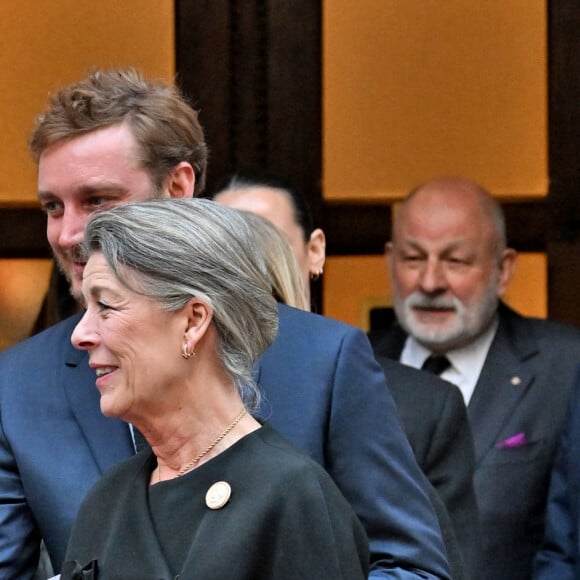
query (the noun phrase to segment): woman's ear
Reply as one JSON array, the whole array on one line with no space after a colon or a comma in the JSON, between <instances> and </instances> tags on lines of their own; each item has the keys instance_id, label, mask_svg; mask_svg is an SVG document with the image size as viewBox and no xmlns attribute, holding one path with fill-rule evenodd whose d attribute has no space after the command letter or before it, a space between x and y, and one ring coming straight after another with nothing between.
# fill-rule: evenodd
<instances>
[{"instance_id":1,"label":"woman's ear","mask_svg":"<svg viewBox=\"0 0 580 580\"><path fill-rule=\"evenodd\" d=\"M197 298L193 297L184 307L185 321L185 325L184 338L188 352L194 352L196 346L206 333L213 317L213 310L207 303Z\"/></svg>"},{"instance_id":2,"label":"woman's ear","mask_svg":"<svg viewBox=\"0 0 580 580\"><path fill-rule=\"evenodd\" d=\"M311 233L308 243L308 256L309 272L311 277L318 278L323 272L325 261L326 242L325 235L322 229L318 228Z\"/></svg>"}]
</instances>

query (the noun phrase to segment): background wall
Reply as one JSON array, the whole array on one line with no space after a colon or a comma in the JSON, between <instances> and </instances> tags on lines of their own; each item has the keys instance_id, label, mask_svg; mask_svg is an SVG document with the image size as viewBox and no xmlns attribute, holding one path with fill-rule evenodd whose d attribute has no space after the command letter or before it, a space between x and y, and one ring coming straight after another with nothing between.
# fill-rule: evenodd
<instances>
[{"instance_id":1,"label":"background wall","mask_svg":"<svg viewBox=\"0 0 580 580\"><path fill-rule=\"evenodd\" d=\"M550 251L550 311L574 318L575 306L558 307L571 284L567 232L573 232L575 199L574 146L576 87L568 78L576 31L573 0L553 0L548 13L545 0L517 0L474 3L469 0L408 0L334 0L325 2L265 0L195 2L183 0L128 0L122 3L61 0L56 6L35 0L23 7L12 0L5 0L0 7L0 61L5 89L0 97L0 209L4 209L4 256L39 256L28 251L39 246L38 238L28 246L21 240L9 248L7 240L19 238L6 208L35 205L34 165L29 161L25 143L34 115L43 108L50 89L83 76L88 67L136 64L150 76L171 77L177 67L183 89L201 109L213 153L210 177L252 160L272 171L289 172L312 196L314 207L329 236L330 258L324 284L327 314L365 326L364 309L375 301L389 304L385 273L378 253L388 233L389 206L416 182L440 173L461 173L484 183L507 204L509 229L529 255L532 270L521 268L524 291L518 290L513 300L524 299L527 313L545 315L547 267L543 249ZM545 199L547 186L546 28L550 29L550 195ZM46 274L36 262L25 276L34 294L41 297ZM11 308L24 292L6 287L0 294L4 311ZM33 318L34 305L18 307ZM29 323L23 320L20 333L24 335ZM544 208L556 214L555 224ZM24 209L24 219L34 218Z\"/></svg>"},{"instance_id":2,"label":"background wall","mask_svg":"<svg viewBox=\"0 0 580 580\"><path fill-rule=\"evenodd\" d=\"M107 68L125 66L135 66L154 78L172 79L174 75L174 15L173 0L100 0L96 2L72 0L60 0L56 2L3 0L0 4L0 78L2 85L0 95L0 207L24 207L36 204L36 172L27 150L27 140L35 117L45 106L48 94L54 89L83 77L88 69L96 67ZM27 334L36 316L48 279L50 260L22 260L2 259L0 263L0 349Z\"/></svg>"}]
</instances>

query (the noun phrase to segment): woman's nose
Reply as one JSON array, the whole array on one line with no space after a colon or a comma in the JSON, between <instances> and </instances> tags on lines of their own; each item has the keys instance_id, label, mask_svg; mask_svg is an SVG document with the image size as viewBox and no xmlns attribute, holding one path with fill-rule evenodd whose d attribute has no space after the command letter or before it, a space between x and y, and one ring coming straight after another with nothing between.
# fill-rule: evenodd
<instances>
[{"instance_id":1,"label":"woman's nose","mask_svg":"<svg viewBox=\"0 0 580 580\"><path fill-rule=\"evenodd\" d=\"M92 314L90 312L88 308L74 329L71 337L71 341L74 347L80 350L89 350L95 347L98 343L98 335L96 332Z\"/></svg>"}]
</instances>

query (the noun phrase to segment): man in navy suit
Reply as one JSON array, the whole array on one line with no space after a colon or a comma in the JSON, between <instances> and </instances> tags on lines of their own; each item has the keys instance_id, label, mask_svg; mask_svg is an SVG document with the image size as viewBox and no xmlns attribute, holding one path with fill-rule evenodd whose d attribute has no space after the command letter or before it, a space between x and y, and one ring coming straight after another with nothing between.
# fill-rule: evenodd
<instances>
[{"instance_id":1,"label":"man in navy suit","mask_svg":"<svg viewBox=\"0 0 580 580\"><path fill-rule=\"evenodd\" d=\"M398 324L374 341L375 352L418 368L439 366L440 376L458 386L466 402L475 448L475 488L481 520L482 577L491 580L524 580L531 577L532 557L540 545L550 471L572 381L574 365L580 355L580 332L575 328L548 321L522 317L499 301L514 271L516 252L506 246L505 224L500 205L481 187L464 179L441 178L415 188L395 214L392 242L385 245Z\"/></svg>"},{"instance_id":2,"label":"man in navy suit","mask_svg":"<svg viewBox=\"0 0 580 580\"><path fill-rule=\"evenodd\" d=\"M575 580L580 578L580 365L577 369L575 383L570 403L551 478L546 515L544 540L541 551L537 555L534 562L533 580Z\"/></svg>"},{"instance_id":3,"label":"man in navy suit","mask_svg":"<svg viewBox=\"0 0 580 580\"><path fill-rule=\"evenodd\" d=\"M439 527L420 472L407 443L380 368L374 360L367 339L361 331L323 317L281 306L279 336L257 366L258 380L265 398L259 414L302 450L312 455L327 469L364 524L370 538L372 578L449 578ZM47 215L47 236L60 267L69 279L72 293L78 297L84 264L79 249L90 214L127 202L154 197L186 197L203 189L207 152L197 116L171 86L148 83L131 71L96 72L80 83L63 89L53 98L47 112L38 119L30 147L38 162L39 199ZM85 353L73 349L69 337L80 315L76 315L0 354L0 578L26 579L34 575L41 536L45 541L55 569L59 570L73 520L84 495L106 469L135 452L134 432L124 423L106 418L100 413L94 373L89 369Z\"/></svg>"}]
</instances>

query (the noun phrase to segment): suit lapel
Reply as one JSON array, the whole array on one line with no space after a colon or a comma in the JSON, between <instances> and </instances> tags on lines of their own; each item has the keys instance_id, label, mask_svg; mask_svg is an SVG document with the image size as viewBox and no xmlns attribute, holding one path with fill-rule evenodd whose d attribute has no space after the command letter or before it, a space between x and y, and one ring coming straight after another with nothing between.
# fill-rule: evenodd
<instances>
[{"instance_id":1,"label":"suit lapel","mask_svg":"<svg viewBox=\"0 0 580 580\"><path fill-rule=\"evenodd\" d=\"M95 385L95 375L88 365L88 356L86 352L76 350L70 343L65 349L64 363L61 368L61 375L60 380L70 404L71 410L85 438L94 460L102 473L114 464L134 454L130 433L127 424L119 420L106 418L100 411L100 396ZM76 316L70 332L80 317Z\"/></svg>"},{"instance_id":2,"label":"suit lapel","mask_svg":"<svg viewBox=\"0 0 580 580\"><path fill-rule=\"evenodd\" d=\"M402 351L404 347L407 336L401 327L397 324L393 324L393 326L381 337L373 341L373 349L376 355L383 356L395 360L399 360Z\"/></svg>"},{"instance_id":3,"label":"suit lapel","mask_svg":"<svg viewBox=\"0 0 580 580\"><path fill-rule=\"evenodd\" d=\"M530 361L537 350L533 337L517 332L514 326L515 318L519 316L503 307L500 310L500 321L496 335L487 356L473 395L468 407L468 411L475 447L476 467L482 460L488 451L494 447L502 431L506 426L533 381L535 373ZM507 433L507 438L516 433Z\"/></svg>"}]
</instances>

